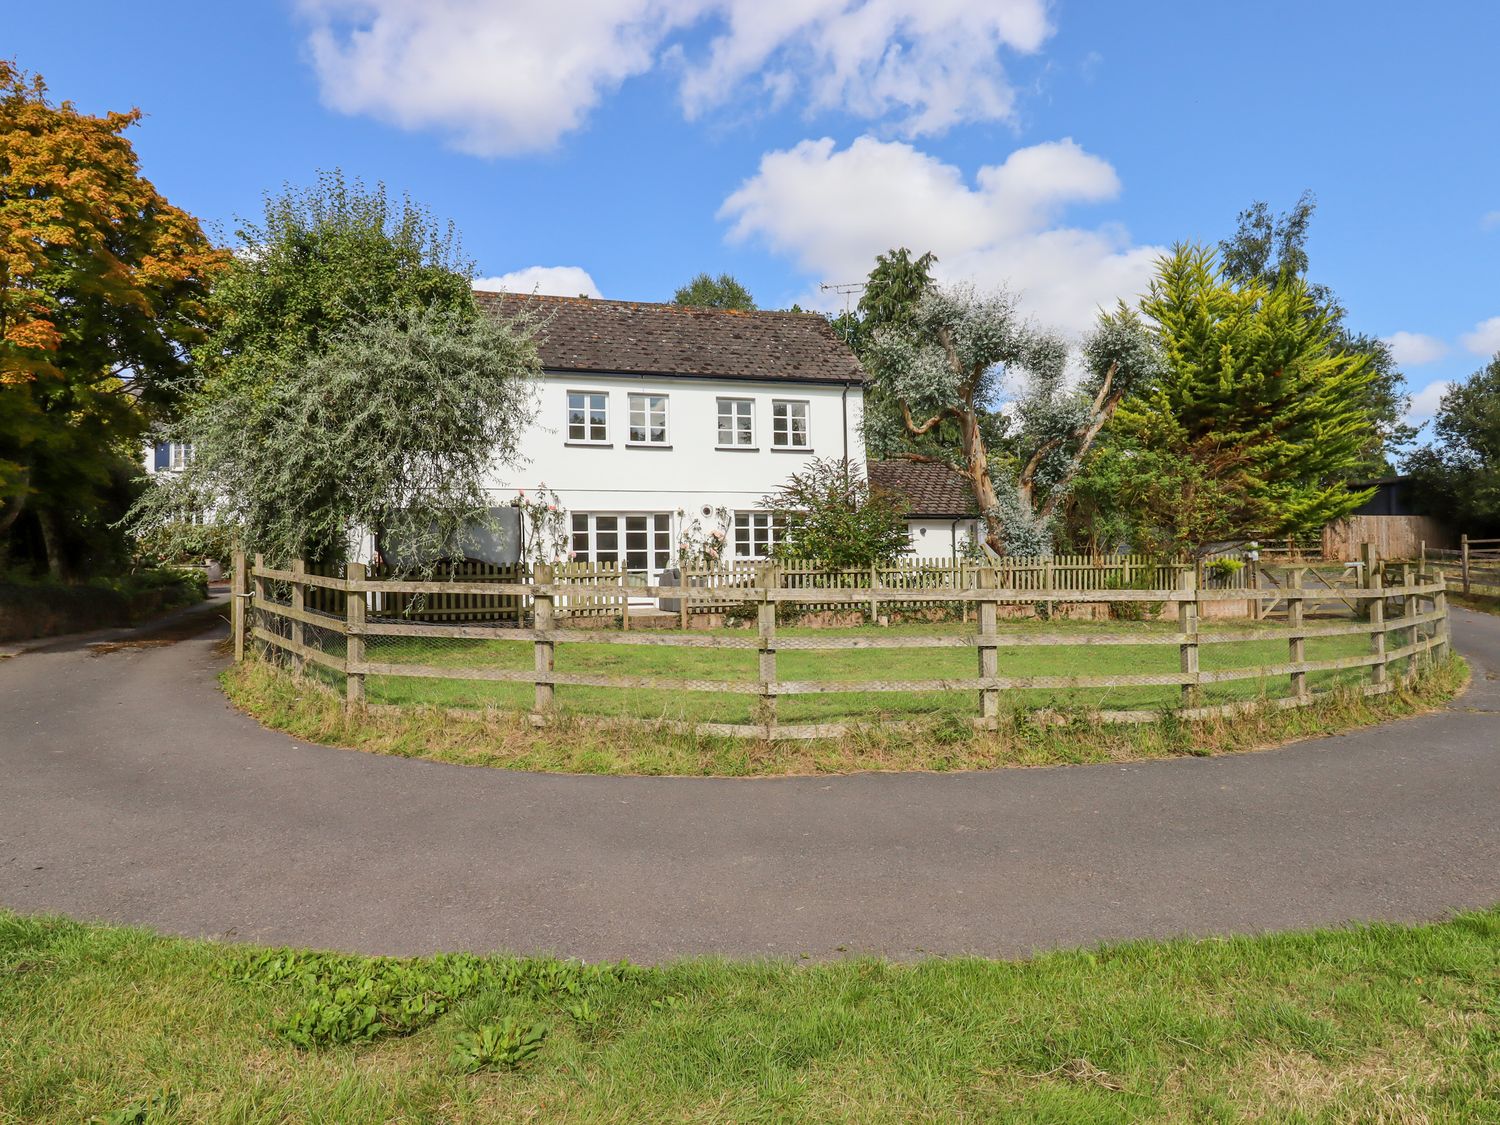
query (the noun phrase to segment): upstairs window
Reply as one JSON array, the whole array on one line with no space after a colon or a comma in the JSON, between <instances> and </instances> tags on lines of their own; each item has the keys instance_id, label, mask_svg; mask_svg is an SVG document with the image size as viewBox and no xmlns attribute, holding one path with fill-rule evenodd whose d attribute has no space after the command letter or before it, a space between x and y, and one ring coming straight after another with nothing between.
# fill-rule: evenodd
<instances>
[{"instance_id":1,"label":"upstairs window","mask_svg":"<svg viewBox=\"0 0 1500 1125\"><path fill-rule=\"evenodd\" d=\"M667 416L667 395L631 394L629 398L629 444L666 445L668 441Z\"/></svg>"},{"instance_id":2,"label":"upstairs window","mask_svg":"<svg viewBox=\"0 0 1500 1125\"><path fill-rule=\"evenodd\" d=\"M170 469L179 470L186 468L193 458L193 449L191 443L184 443L172 442L169 449Z\"/></svg>"},{"instance_id":3,"label":"upstairs window","mask_svg":"<svg viewBox=\"0 0 1500 1125\"><path fill-rule=\"evenodd\" d=\"M772 400L772 444L774 448L787 449L810 449L808 421L808 402L793 400Z\"/></svg>"},{"instance_id":4,"label":"upstairs window","mask_svg":"<svg viewBox=\"0 0 1500 1125\"><path fill-rule=\"evenodd\" d=\"M568 391L567 396L568 422L567 436L569 442L592 443L606 443L607 437L608 395L602 392Z\"/></svg>"},{"instance_id":5,"label":"upstairs window","mask_svg":"<svg viewBox=\"0 0 1500 1125\"><path fill-rule=\"evenodd\" d=\"M717 445L722 448L754 448L753 399L718 398L717 403Z\"/></svg>"}]
</instances>

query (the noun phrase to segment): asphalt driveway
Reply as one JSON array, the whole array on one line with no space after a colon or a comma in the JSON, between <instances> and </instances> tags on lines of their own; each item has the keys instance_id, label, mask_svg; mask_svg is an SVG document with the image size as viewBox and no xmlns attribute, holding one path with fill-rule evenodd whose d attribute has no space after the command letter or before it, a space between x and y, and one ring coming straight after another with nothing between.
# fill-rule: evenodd
<instances>
[{"instance_id":1,"label":"asphalt driveway","mask_svg":"<svg viewBox=\"0 0 1500 1125\"><path fill-rule=\"evenodd\" d=\"M851 951L911 957L929 953L1023 954L1034 949L1127 937L1257 931L1367 919L1420 920L1500 900L1500 618L1455 611L1454 638L1475 669L1467 696L1437 714L1264 753L1146 763L971 773L736 780L547 776L411 761L298 743L231 710L216 687L215 632L99 654L74 640L0 660L0 905L242 940L400 954L462 948L653 960L698 953L828 957Z\"/></svg>"}]
</instances>

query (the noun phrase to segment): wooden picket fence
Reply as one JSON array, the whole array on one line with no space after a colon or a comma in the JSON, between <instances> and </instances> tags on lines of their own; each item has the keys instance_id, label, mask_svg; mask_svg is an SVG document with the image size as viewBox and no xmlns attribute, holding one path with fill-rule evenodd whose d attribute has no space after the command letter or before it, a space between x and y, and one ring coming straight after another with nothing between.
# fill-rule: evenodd
<instances>
[{"instance_id":1,"label":"wooden picket fence","mask_svg":"<svg viewBox=\"0 0 1500 1125\"><path fill-rule=\"evenodd\" d=\"M1325 695L1308 688L1308 673L1367 668L1367 695L1391 690L1393 663L1444 654L1448 647L1447 585L1442 575L1395 570L1393 584L1372 556L1359 595L1365 619L1352 622L1308 623L1304 605L1320 595L1305 586L1303 568L1291 567L1286 585L1274 591L1206 589L1192 566L1182 568L1174 585L1148 589L1059 590L1011 584L1028 581L1027 568L975 568L972 587L806 587L771 564L758 566L752 583L703 588L611 583L599 572L588 583L539 565L528 582L372 578L361 564L349 564L338 577L313 573L300 560L284 570L235 560L234 639L236 659L243 659L251 644L343 675L348 705L363 706L367 676L520 682L533 685L533 713L542 721L555 710L557 690L575 687L744 694L757 696L757 722L695 724L694 730L769 739L835 737L850 729L851 723L786 724L777 721L778 698L816 693L974 692L977 726L994 727L1000 720L1003 693L1036 689L1177 686L1184 718L1233 713L1247 704L1203 705L1200 693L1206 684L1287 676L1291 694L1277 706L1301 706ZM680 598L685 590L754 612L754 636L585 630L558 624L559 609L585 597L628 604L630 597ZM759 674L753 682L557 672L556 651L569 643L673 646L756 651ZM973 648L977 673L970 677L914 680L792 681L777 677L778 650ZM972 633L936 635L789 636L777 633L778 606L832 605L857 608L876 600L893 605L962 603L974 609L978 625ZM1171 645L1179 652L1179 671L1101 676L1000 676L997 655L1002 646ZM1148 601L1176 611L1176 632L998 633L998 607L1019 602L1058 604L1079 602ZM1276 665L1218 670L1199 669L1200 646L1266 640L1264 629L1199 632L1204 606L1212 601L1241 600L1272 598L1287 605L1287 661ZM526 640L534 646L531 669L382 662L366 658L368 638L431 638ZM440 595L513 598L530 606L530 625L372 619L371 608ZM1307 639L1353 635L1369 637L1369 654L1308 661ZM1099 711L1102 721L1133 722L1155 720L1157 711ZM310 643L308 629L333 639L334 644ZM310 609L310 597L342 612Z\"/></svg>"}]
</instances>

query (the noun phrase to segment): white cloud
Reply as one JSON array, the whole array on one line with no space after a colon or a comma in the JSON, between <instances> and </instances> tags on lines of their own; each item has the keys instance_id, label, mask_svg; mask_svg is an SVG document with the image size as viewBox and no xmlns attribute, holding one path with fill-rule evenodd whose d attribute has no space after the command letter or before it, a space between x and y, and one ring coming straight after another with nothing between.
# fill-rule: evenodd
<instances>
[{"instance_id":1,"label":"white cloud","mask_svg":"<svg viewBox=\"0 0 1500 1125\"><path fill-rule=\"evenodd\" d=\"M684 112L691 118L751 91L779 106L800 95L807 111L834 109L864 118L890 120L908 137L941 131L961 122L1010 120L1015 98L999 58L1001 51L1035 52L1051 33L1046 0L707 0L580 0L495 3L490 0L301 0L313 62L326 103L345 113L372 115L407 129L441 129L462 150L489 156L544 149L583 124L590 111L626 80L665 65L677 73ZM710 32L707 49L695 50L685 32Z\"/></svg>"},{"instance_id":2,"label":"white cloud","mask_svg":"<svg viewBox=\"0 0 1500 1125\"><path fill-rule=\"evenodd\" d=\"M1475 326L1474 330L1461 337L1464 347L1472 353L1483 357L1487 357L1500 352L1500 315L1486 319Z\"/></svg>"},{"instance_id":3,"label":"white cloud","mask_svg":"<svg viewBox=\"0 0 1500 1125\"><path fill-rule=\"evenodd\" d=\"M1434 362L1447 354L1448 346L1443 341L1429 335L1400 331L1384 339L1397 363L1403 366L1418 366Z\"/></svg>"},{"instance_id":4,"label":"white cloud","mask_svg":"<svg viewBox=\"0 0 1500 1125\"><path fill-rule=\"evenodd\" d=\"M1481 229L1488 231L1493 230L1500 230L1500 210L1495 210L1487 213L1481 218Z\"/></svg>"},{"instance_id":5,"label":"white cloud","mask_svg":"<svg viewBox=\"0 0 1500 1125\"><path fill-rule=\"evenodd\" d=\"M1450 381L1441 380L1430 383L1411 395L1411 404L1406 416L1408 423L1420 423L1430 419L1436 414L1443 396L1452 385Z\"/></svg>"},{"instance_id":6,"label":"white cloud","mask_svg":"<svg viewBox=\"0 0 1500 1125\"><path fill-rule=\"evenodd\" d=\"M1121 227L1109 225L1091 229L1053 225L1068 204L1102 202L1116 197L1122 187L1112 165L1067 139L1016 150L1001 164L980 168L969 185L960 170L906 144L865 137L838 151L831 139L812 140L763 156L758 171L725 200L719 217L731 221L730 240L762 239L772 251L792 258L803 272L838 283L864 279L877 253L898 245L937 254L939 280L968 279L985 286L1007 285L1020 293L1025 310L1040 321L1078 335L1092 324L1098 308L1143 291L1161 247L1133 245Z\"/></svg>"},{"instance_id":7,"label":"white cloud","mask_svg":"<svg viewBox=\"0 0 1500 1125\"><path fill-rule=\"evenodd\" d=\"M964 121L1010 119L1015 98L998 58L1002 49L1035 52L1052 32L1043 0L845 0L731 0L720 4L726 28L710 45L707 61L687 64L682 83L683 106L690 117L729 99L746 81L756 76L784 98L789 87L804 83L810 109L836 109L872 120L898 114L900 131L908 137L940 132Z\"/></svg>"},{"instance_id":8,"label":"white cloud","mask_svg":"<svg viewBox=\"0 0 1500 1125\"><path fill-rule=\"evenodd\" d=\"M575 266L532 266L498 276L476 279L472 287L484 291L499 291L576 297L581 295L597 298L602 296L594 280L585 269Z\"/></svg>"}]
</instances>

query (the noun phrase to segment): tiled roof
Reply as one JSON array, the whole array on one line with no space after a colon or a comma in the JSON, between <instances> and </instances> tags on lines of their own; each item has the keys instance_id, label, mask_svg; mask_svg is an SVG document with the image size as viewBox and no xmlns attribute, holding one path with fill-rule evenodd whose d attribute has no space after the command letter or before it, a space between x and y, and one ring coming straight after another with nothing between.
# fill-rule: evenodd
<instances>
[{"instance_id":1,"label":"tiled roof","mask_svg":"<svg viewBox=\"0 0 1500 1125\"><path fill-rule=\"evenodd\" d=\"M548 370L632 374L652 374L780 381L861 382L865 377L851 350L825 317L816 314L785 312L743 312L637 302L501 293L475 292L480 305L509 316L529 311L541 321L539 348L543 367Z\"/></svg>"},{"instance_id":2,"label":"tiled roof","mask_svg":"<svg viewBox=\"0 0 1500 1125\"><path fill-rule=\"evenodd\" d=\"M867 472L872 487L902 497L907 507L906 515L950 518L978 515L970 483L963 475L943 465L903 460L868 461Z\"/></svg>"}]
</instances>

